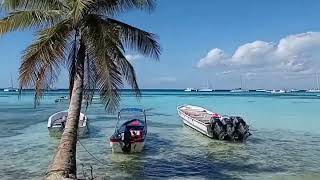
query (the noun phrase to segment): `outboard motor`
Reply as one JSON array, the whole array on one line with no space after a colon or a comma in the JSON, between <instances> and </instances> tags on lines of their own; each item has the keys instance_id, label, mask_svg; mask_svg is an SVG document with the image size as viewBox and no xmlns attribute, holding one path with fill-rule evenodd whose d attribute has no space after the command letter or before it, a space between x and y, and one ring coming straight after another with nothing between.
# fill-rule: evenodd
<instances>
[{"instance_id":1,"label":"outboard motor","mask_svg":"<svg viewBox=\"0 0 320 180\"><path fill-rule=\"evenodd\" d=\"M126 127L124 132L124 136L123 141L124 145L122 147L122 151L125 153L130 153L131 147L131 133L128 127Z\"/></svg>"},{"instance_id":2,"label":"outboard motor","mask_svg":"<svg viewBox=\"0 0 320 180\"><path fill-rule=\"evenodd\" d=\"M225 138L226 134L224 130L224 126L223 126L222 122L221 122L219 117L212 117L210 121L211 127L211 128L213 132L214 137L220 140L223 140Z\"/></svg>"},{"instance_id":3,"label":"outboard motor","mask_svg":"<svg viewBox=\"0 0 320 180\"><path fill-rule=\"evenodd\" d=\"M228 140L234 141L235 132L235 128L232 121L229 117L222 117L221 121L224 127L224 129L227 135L226 139L227 137L227 141Z\"/></svg>"},{"instance_id":4,"label":"outboard motor","mask_svg":"<svg viewBox=\"0 0 320 180\"><path fill-rule=\"evenodd\" d=\"M235 132L237 140L241 141L245 141L251 134L249 131L249 127L243 119L243 118L236 116L234 117L230 117L232 120L235 127Z\"/></svg>"}]
</instances>

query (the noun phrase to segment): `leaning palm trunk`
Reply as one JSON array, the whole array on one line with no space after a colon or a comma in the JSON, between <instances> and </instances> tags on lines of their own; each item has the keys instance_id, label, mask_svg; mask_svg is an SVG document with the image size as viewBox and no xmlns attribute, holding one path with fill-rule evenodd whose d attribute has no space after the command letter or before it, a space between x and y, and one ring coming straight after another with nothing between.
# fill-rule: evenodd
<instances>
[{"instance_id":1,"label":"leaning palm trunk","mask_svg":"<svg viewBox=\"0 0 320 180\"><path fill-rule=\"evenodd\" d=\"M78 55L78 61L76 64L76 72L74 80L74 84L72 90L71 98L69 107L66 125L64 131L62 135L58 149L55 155L49 171L47 178L50 179L76 178L76 155L77 135L78 129L79 119L81 108L83 88L84 69L85 49L84 45L85 44L81 43Z\"/></svg>"}]
</instances>

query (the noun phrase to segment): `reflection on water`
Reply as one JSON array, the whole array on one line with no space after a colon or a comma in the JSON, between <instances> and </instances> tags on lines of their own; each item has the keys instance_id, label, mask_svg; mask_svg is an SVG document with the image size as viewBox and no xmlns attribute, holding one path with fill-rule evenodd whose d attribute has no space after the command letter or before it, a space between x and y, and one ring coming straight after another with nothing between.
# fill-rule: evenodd
<instances>
[{"instance_id":1,"label":"reflection on water","mask_svg":"<svg viewBox=\"0 0 320 180\"><path fill-rule=\"evenodd\" d=\"M140 104L147 108L148 122L148 135L145 149L142 153L129 155L119 154L112 154L107 140L113 133L117 115L109 115L105 113L103 105L95 103L86 112L90 121L90 135L79 140L100 162L98 162L78 144L78 168L79 176L89 172L92 165L94 176L104 177L108 179L311 179L320 179L320 147L320 133L318 129L312 127L320 127L320 121L318 123L320 99L286 97L234 96L205 96L180 94L176 92L168 95L162 95L153 91L153 95L143 96ZM25 179L27 173L29 179L40 179L46 171L59 140L48 136L46 121L50 114L67 108L67 104L53 104L55 98L62 94L52 94L44 98L42 105L35 109L32 108L32 95L25 95L21 101L11 96L0 96L0 158L0 169L1 179ZM227 114L242 114L250 123L253 134L246 143L232 143L214 140L210 139L187 127L183 126L176 112L176 105L188 103L188 101ZM135 98L128 95L122 98L125 105L136 104Z\"/></svg>"}]
</instances>

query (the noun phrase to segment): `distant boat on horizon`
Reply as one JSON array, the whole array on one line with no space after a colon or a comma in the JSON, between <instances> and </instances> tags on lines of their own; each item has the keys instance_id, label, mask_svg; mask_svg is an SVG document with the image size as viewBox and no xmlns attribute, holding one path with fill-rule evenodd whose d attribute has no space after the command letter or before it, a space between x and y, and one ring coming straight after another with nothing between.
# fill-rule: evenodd
<instances>
[{"instance_id":1,"label":"distant boat on horizon","mask_svg":"<svg viewBox=\"0 0 320 180\"><path fill-rule=\"evenodd\" d=\"M288 92L299 92L301 90L296 89L292 89Z\"/></svg>"},{"instance_id":2,"label":"distant boat on horizon","mask_svg":"<svg viewBox=\"0 0 320 180\"><path fill-rule=\"evenodd\" d=\"M191 88L187 88L183 91L188 92L194 92L199 90L192 88Z\"/></svg>"},{"instance_id":3,"label":"distant boat on horizon","mask_svg":"<svg viewBox=\"0 0 320 180\"><path fill-rule=\"evenodd\" d=\"M211 92L215 90L211 89L211 85L210 85L209 81L207 81L206 88L200 89L197 91L202 92Z\"/></svg>"},{"instance_id":4,"label":"distant boat on horizon","mask_svg":"<svg viewBox=\"0 0 320 180\"><path fill-rule=\"evenodd\" d=\"M310 89L305 92L312 93L320 93L320 87L319 80L319 76L316 72L316 78L317 88L313 89Z\"/></svg>"},{"instance_id":5,"label":"distant boat on horizon","mask_svg":"<svg viewBox=\"0 0 320 180\"><path fill-rule=\"evenodd\" d=\"M11 78L11 86L5 89L2 90L5 92L18 92L18 89L14 88L13 85L12 74L10 74Z\"/></svg>"},{"instance_id":6,"label":"distant boat on horizon","mask_svg":"<svg viewBox=\"0 0 320 180\"><path fill-rule=\"evenodd\" d=\"M264 89L257 89L254 91L259 92L268 92L268 90Z\"/></svg>"},{"instance_id":7,"label":"distant boat on horizon","mask_svg":"<svg viewBox=\"0 0 320 180\"><path fill-rule=\"evenodd\" d=\"M245 92L249 92L249 90L247 89L243 89L242 86L243 82L242 84L242 76L240 76L240 88L238 88L230 90L231 93L238 93Z\"/></svg>"},{"instance_id":8,"label":"distant boat on horizon","mask_svg":"<svg viewBox=\"0 0 320 180\"><path fill-rule=\"evenodd\" d=\"M274 90L270 91L270 93L275 94L281 94L286 93L286 91L281 89L279 90Z\"/></svg>"}]
</instances>

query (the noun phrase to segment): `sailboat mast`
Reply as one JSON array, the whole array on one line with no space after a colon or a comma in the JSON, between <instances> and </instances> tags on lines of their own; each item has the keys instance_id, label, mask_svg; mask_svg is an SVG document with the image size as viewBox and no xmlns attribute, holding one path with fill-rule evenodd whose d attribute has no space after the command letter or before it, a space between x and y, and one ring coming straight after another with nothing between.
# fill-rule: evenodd
<instances>
[{"instance_id":1,"label":"sailboat mast","mask_svg":"<svg viewBox=\"0 0 320 180\"><path fill-rule=\"evenodd\" d=\"M317 89L320 90L319 80L319 76L317 72L316 71L317 84Z\"/></svg>"},{"instance_id":2,"label":"sailboat mast","mask_svg":"<svg viewBox=\"0 0 320 180\"><path fill-rule=\"evenodd\" d=\"M240 81L241 85L240 87L242 90L242 74L240 77Z\"/></svg>"},{"instance_id":3,"label":"sailboat mast","mask_svg":"<svg viewBox=\"0 0 320 180\"><path fill-rule=\"evenodd\" d=\"M13 88L13 82L12 77L12 73L10 73L11 79L11 88Z\"/></svg>"}]
</instances>

